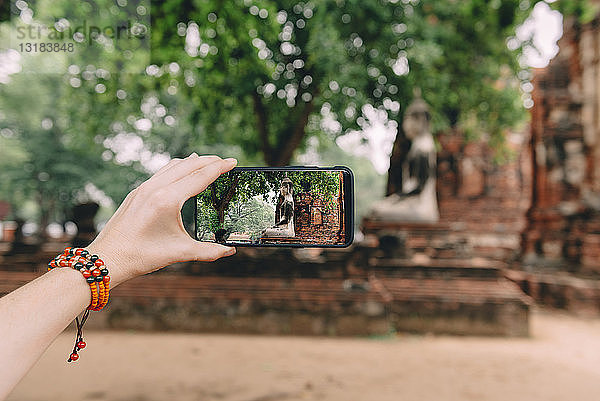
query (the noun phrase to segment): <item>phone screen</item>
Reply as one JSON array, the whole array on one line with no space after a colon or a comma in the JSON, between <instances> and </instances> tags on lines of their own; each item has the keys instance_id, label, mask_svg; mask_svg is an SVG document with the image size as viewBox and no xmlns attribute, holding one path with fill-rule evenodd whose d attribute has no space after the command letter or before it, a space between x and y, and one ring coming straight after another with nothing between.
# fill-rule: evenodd
<instances>
[{"instance_id":1,"label":"phone screen","mask_svg":"<svg viewBox=\"0 0 600 401\"><path fill-rule=\"evenodd\" d=\"M353 229L353 180L352 173L347 167L321 168L298 167L294 168L266 168L238 167L222 175L204 191L196 196L195 236L197 240L215 242L236 246L252 246L341 247L351 244Z\"/></svg>"}]
</instances>

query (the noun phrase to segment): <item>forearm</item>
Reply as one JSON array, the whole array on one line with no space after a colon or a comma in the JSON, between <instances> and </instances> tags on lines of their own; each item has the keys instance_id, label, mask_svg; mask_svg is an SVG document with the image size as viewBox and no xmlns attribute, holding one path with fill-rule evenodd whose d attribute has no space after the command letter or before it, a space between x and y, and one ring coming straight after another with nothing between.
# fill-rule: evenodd
<instances>
[{"instance_id":1,"label":"forearm","mask_svg":"<svg viewBox=\"0 0 600 401\"><path fill-rule=\"evenodd\" d=\"M0 358L0 400L4 399L21 379L36 362L51 343L91 302L91 293L90 288L80 272L74 269L65 267L51 270L38 278L10 293L0 299ZM65 362L67 357L70 350L65 350ZM118 276L116 281L121 281Z\"/></svg>"},{"instance_id":2,"label":"forearm","mask_svg":"<svg viewBox=\"0 0 600 401\"><path fill-rule=\"evenodd\" d=\"M86 248L90 253L99 255L109 271L111 289L126 280L148 273L176 262L189 260L210 261L235 253L235 248L194 240L186 233L181 216L182 204L188 199L203 191L222 174L232 169L236 163L235 159L222 159L216 156L200 156L193 154L185 159L173 159L153 176L129 194L95 240ZM56 268L0 299L0 400L4 399L8 394L39 358L49 345L91 302L91 290L81 272L71 268ZM65 350L65 364L70 350Z\"/></svg>"},{"instance_id":3,"label":"forearm","mask_svg":"<svg viewBox=\"0 0 600 401\"><path fill-rule=\"evenodd\" d=\"M12 389L35 363L50 344L65 328L90 303L91 295L89 287L78 271L68 268L60 268L51 271L14 291L0 299L0 330L3 339L0 345L0 399L4 399Z\"/></svg>"}]
</instances>

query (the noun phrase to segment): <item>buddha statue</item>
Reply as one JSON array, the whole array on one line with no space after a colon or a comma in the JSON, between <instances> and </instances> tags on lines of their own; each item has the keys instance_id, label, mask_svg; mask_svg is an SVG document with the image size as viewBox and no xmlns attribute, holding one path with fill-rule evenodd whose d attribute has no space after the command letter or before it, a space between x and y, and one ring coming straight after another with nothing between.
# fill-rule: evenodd
<instances>
[{"instance_id":1,"label":"buddha statue","mask_svg":"<svg viewBox=\"0 0 600 401\"><path fill-rule=\"evenodd\" d=\"M439 218L436 191L436 153L435 144L430 129L430 122L431 118L428 106L416 91L415 98L406 110L402 125L405 136L410 142L410 147L405 159L400 165L402 182L401 188L373 205L369 217L374 220L394 222L437 222Z\"/></svg>"},{"instance_id":2,"label":"buddha statue","mask_svg":"<svg viewBox=\"0 0 600 401\"><path fill-rule=\"evenodd\" d=\"M262 237L295 237L294 222L294 205L292 181L287 177L282 180L280 187L278 199L275 212L275 224L273 227L265 229L263 232Z\"/></svg>"}]
</instances>

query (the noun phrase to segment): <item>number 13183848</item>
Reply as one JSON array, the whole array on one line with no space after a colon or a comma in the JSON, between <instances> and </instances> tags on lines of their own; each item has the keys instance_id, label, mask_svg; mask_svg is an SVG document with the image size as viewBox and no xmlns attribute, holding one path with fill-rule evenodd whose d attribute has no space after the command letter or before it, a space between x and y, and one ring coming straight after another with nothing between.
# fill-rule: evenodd
<instances>
[{"instance_id":1,"label":"number 13183848","mask_svg":"<svg viewBox=\"0 0 600 401\"><path fill-rule=\"evenodd\" d=\"M57 43L59 42L51 43L47 43L43 42L39 43L35 42L27 42L23 43L18 43L18 50L22 53L41 53L48 52L46 53L55 52L74 52L74 43Z\"/></svg>"}]
</instances>

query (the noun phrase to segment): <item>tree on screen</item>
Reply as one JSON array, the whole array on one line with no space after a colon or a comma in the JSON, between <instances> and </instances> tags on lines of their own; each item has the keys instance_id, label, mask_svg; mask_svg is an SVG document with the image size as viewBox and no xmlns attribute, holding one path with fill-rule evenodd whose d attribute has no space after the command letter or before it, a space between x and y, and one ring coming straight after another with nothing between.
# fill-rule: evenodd
<instances>
[{"instance_id":1,"label":"tree on screen","mask_svg":"<svg viewBox=\"0 0 600 401\"><path fill-rule=\"evenodd\" d=\"M340 183L340 172L320 171L285 171L268 172L246 171L235 171L222 175L198 196L198 225L202 227L208 226L211 232L224 228L225 220L228 209L246 205L256 197L265 202L274 204L277 198L282 180L286 177L292 181L293 194L308 193L328 201L338 194ZM248 216L240 211L237 218L247 218ZM230 215L231 222L235 223L236 215Z\"/></svg>"}]
</instances>

